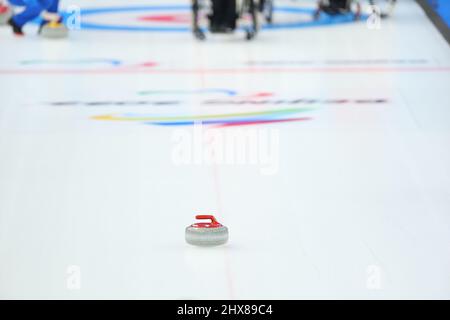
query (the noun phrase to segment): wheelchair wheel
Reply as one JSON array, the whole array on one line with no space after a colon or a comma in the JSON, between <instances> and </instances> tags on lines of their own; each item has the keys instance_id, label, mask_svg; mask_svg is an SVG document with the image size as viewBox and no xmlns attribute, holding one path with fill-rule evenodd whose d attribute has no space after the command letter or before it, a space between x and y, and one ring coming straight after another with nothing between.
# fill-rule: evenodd
<instances>
[{"instance_id":1,"label":"wheelchair wheel","mask_svg":"<svg viewBox=\"0 0 450 320\"><path fill-rule=\"evenodd\" d=\"M258 28L258 16L257 18L258 11L257 4L256 6L255 0L244 0L243 3L243 7L241 11L241 17L245 15L245 14L249 14L251 23L249 27L246 28L246 39L249 40L253 39L256 35Z\"/></svg>"},{"instance_id":2,"label":"wheelchair wheel","mask_svg":"<svg viewBox=\"0 0 450 320\"><path fill-rule=\"evenodd\" d=\"M262 12L264 16L265 20L268 24L272 24L273 20L273 11L274 7L273 0L262 0L263 4Z\"/></svg>"},{"instance_id":3,"label":"wheelchair wheel","mask_svg":"<svg viewBox=\"0 0 450 320\"><path fill-rule=\"evenodd\" d=\"M204 32L200 29L194 29L193 33L195 38L198 40L202 40L201 41L206 39L206 36Z\"/></svg>"},{"instance_id":4,"label":"wheelchair wheel","mask_svg":"<svg viewBox=\"0 0 450 320\"><path fill-rule=\"evenodd\" d=\"M203 40L207 39L204 33L201 29L199 23L199 14L201 7L199 1L200 0L192 0L192 31L195 38L199 40Z\"/></svg>"},{"instance_id":5,"label":"wheelchair wheel","mask_svg":"<svg viewBox=\"0 0 450 320\"><path fill-rule=\"evenodd\" d=\"M247 30L246 33L246 40L251 40L256 36L256 32L253 30Z\"/></svg>"}]
</instances>

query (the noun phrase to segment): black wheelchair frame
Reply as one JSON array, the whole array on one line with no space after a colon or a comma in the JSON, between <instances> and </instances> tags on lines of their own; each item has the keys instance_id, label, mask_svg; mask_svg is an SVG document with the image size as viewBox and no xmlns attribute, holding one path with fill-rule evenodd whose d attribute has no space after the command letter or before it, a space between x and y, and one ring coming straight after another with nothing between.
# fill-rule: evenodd
<instances>
[{"instance_id":1,"label":"black wheelchair frame","mask_svg":"<svg viewBox=\"0 0 450 320\"><path fill-rule=\"evenodd\" d=\"M258 21L258 17L257 17L259 9L258 4L255 0L238 0L237 9L237 17L238 23L243 20L244 17L248 15L250 18L250 25L245 27L244 28L247 40L253 39L256 35L259 29ZM201 12L206 6L202 0L192 0L192 30L195 37L200 40L205 40L206 36L200 24ZM210 0L203 0L206 1Z\"/></svg>"}]
</instances>

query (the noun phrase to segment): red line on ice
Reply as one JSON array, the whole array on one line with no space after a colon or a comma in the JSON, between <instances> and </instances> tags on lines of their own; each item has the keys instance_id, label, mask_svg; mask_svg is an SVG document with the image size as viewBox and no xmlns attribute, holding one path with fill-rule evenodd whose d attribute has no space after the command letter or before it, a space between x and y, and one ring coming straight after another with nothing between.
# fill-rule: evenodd
<instances>
[{"instance_id":1,"label":"red line on ice","mask_svg":"<svg viewBox=\"0 0 450 320\"><path fill-rule=\"evenodd\" d=\"M0 69L0 74L27 75L37 75L84 74L98 75L107 74L128 74L132 73L149 74L197 74L201 73L212 74L241 74L264 73L399 73L404 72L408 73L421 72L450 72L450 67L435 67L413 68L246 68L200 69L154 69L135 67L125 68L117 67L109 69L93 69L89 70L83 69L21 69Z\"/></svg>"}]
</instances>

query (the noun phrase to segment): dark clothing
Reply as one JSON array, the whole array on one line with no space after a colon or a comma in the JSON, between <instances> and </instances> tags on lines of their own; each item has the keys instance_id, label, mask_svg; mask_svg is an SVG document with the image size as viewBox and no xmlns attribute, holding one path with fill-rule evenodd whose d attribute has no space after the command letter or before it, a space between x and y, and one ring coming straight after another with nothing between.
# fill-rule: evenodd
<instances>
[{"instance_id":1,"label":"dark clothing","mask_svg":"<svg viewBox=\"0 0 450 320\"><path fill-rule=\"evenodd\" d=\"M327 5L322 4L320 5L320 9L328 14L333 15L344 13L348 12L350 9L351 0L328 0L329 4Z\"/></svg>"},{"instance_id":2,"label":"dark clothing","mask_svg":"<svg viewBox=\"0 0 450 320\"><path fill-rule=\"evenodd\" d=\"M34 19L39 16L42 12L46 10L52 13L57 13L59 2L59 0L9 0L10 3L15 6L21 6L25 8L23 11L13 16L12 20L16 26L20 28L28 22Z\"/></svg>"},{"instance_id":3,"label":"dark clothing","mask_svg":"<svg viewBox=\"0 0 450 320\"><path fill-rule=\"evenodd\" d=\"M237 14L236 9L236 0L212 0L212 7L213 11L210 19L211 29L216 30L225 30L229 29L234 30L236 27Z\"/></svg>"}]
</instances>

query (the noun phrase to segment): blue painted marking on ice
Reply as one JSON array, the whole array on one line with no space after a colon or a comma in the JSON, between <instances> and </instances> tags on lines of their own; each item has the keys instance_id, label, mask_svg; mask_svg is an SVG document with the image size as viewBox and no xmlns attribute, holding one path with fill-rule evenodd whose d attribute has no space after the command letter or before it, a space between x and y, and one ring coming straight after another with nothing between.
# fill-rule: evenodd
<instances>
[{"instance_id":1,"label":"blue painted marking on ice","mask_svg":"<svg viewBox=\"0 0 450 320\"><path fill-rule=\"evenodd\" d=\"M218 93L223 94L227 96L235 96L239 93L237 91L228 89L212 88L210 89L188 90L183 91L181 90L148 90L139 92L140 95L159 95L163 94L168 95L188 95L205 94Z\"/></svg>"},{"instance_id":2,"label":"blue painted marking on ice","mask_svg":"<svg viewBox=\"0 0 450 320\"><path fill-rule=\"evenodd\" d=\"M332 25L346 23L350 23L354 21L353 14L349 14L333 16L325 14L321 14L320 18L316 20L281 23L275 23L271 25L266 25L261 28L267 30L292 29L297 29ZM182 11L189 12L191 6L181 5L163 5L159 6L142 6L120 7L93 8L89 9L82 9L81 14L84 16L106 14L111 14L137 12L150 12L168 11L173 12ZM85 29L111 31L146 32L189 32L192 30L187 26L171 26L167 27L151 26L114 25L103 24L92 22L81 22L81 28ZM302 15L308 15L312 17L315 9L309 8L285 7L276 7L273 11ZM367 16L362 16L361 19L367 18Z\"/></svg>"}]
</instances>

